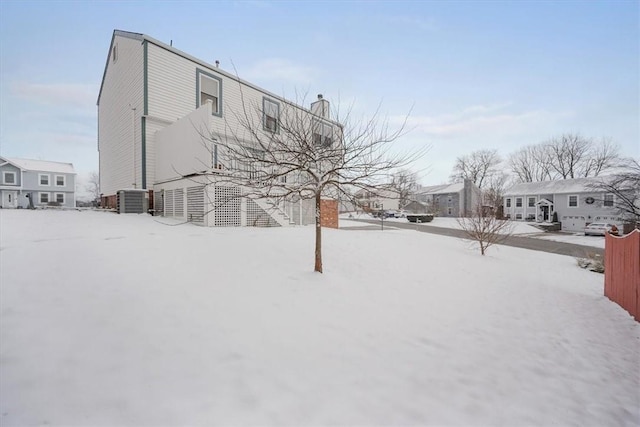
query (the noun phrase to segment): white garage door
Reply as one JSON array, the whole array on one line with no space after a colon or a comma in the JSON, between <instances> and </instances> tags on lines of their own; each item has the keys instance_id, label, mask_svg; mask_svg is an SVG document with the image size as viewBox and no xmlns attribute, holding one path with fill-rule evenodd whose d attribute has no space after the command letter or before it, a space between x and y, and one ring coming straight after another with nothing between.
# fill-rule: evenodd
<instances>
[{"instance_id":1,"label":"white garage door","mask_svg":"<svg viewBox=\"0 0 640 427\"><path fill-rule=\"evenodd\" d=\"M583 231L586 225L586 220L584 216L563 216L561 220L562 226L562 231L567 231L576 232Z\"/></svg>"}]
</instances>

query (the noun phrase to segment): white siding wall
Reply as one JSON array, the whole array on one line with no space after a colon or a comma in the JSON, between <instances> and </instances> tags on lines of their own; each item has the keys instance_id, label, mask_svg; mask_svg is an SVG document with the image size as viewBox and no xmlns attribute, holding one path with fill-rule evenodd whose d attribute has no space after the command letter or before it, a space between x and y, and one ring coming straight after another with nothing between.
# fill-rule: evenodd
<instances>
[{"instance_id":1,"label":"white siding wall","mask_svg":"<svg viewBox=\"0 0 640 427\"><path fill-rule=\"evenodd\" d=\"M140 119L143 113L143 49L141 41L118 36L113 40L117 47L117 60L113 62L110 51L108 64L98 108L99 139L98 144L100 167L100 191L106 195L114 195L117 190L133 187L134 181L137 187L141 188L141 123ZM134 157L137 163L135 179L134 176ZM136 108L134 117L131 108ZM135 121L135 144L134 141L134 119Z\"/></svg>"},{"instance_id":2,"label":"white siding wall","mask_svg":"<svg viewBox=\"0 0 640 427\"><path fill-rule=\"evenodd\" d=\"M199 129L206 131L210 127L211 115L211 107L209 103L155 134L155 146L157 157L155 164L155 182L162 182L197 172L201 172L211 168L211 153L202 140L199 133Z\"/></svg>"}]
</instances>

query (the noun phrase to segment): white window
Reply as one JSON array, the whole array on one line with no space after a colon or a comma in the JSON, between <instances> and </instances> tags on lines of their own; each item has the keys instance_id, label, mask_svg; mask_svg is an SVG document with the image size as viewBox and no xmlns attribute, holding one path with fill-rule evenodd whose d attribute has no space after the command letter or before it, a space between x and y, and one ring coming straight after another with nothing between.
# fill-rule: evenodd
<instances>
[{"instance_id":1,"label":"white window","mask_svg":"<svg viewBox=\"0 0 640 427\"><path fill-rule=\"evenodd\" d=\"M3 180L4 184L16 184L16 176L15 172L10 172L7 171L3 172Z\"/></svg>"},{"instance_id":2,"label":"white window","mask_svg":"<svg viewBox=\"0 0 640 427\"><path fill-rule=\"evenodd\" d=\"M330 147L332 143L333 137L333 130L332 126L326 123L319 121L314 122L313 136L313 144L320 147L325 148Z\"/></svg>"},{"instance_id":3,"label":"white window","mask_svg":"<svg viewBox=\"0 0 640 427\"><path fill-rule=\"evenodd\" d=\"M607 207L613 207L614 205L614 195L612 194L605 194L604 199L604 206Z\"/></svg>"},{"instance_id":4,"label":"white window","mask_svg":"<svg viewBox=\"0 0 640 427\"><path fill-rule=\"evenodd\" d=\"M39 193L39 202L40 204L44 204L49 203L49 193Z\"/></svg>"},{"instance_id":5,"label":"white window","mask_svg":"<svg viewBox=\"0 0 640 427\"><path fill-rule=\"evenodd\" d=\"M263 98L263 111L264 121L263 125L265 130L272 132L277 132L280 114L279 110L280 106L277 102L270 100L266 98Z\"/></svg>"},{"instance_id":6,"label":"white window","mask_svg":"<svg viewBox=\"0 0 640 427\"><path fill-rule=\"evenodd\" d=\"M221 107L220 103L221 93L222 80L209 74L205 74L203 71L197 70L198 84L199 89L198 98L199 103L198 107L203 105L208 101L212 101L212 114L219 116L221 115Z\"/></svg>"},{"instance_id":7,"label":"white window","mask_svg":"<svg viewBox=\"0 0 640 427\"><path fill-rule=\"evenodd\" d=\"M535 207L536 198L534 197L529 197L528 200L528 207Z\"/></svg>"},{"instance_id":8,"label":"white window","mask_svg":"<svg viewBox=\"0 0 640 427\"><path fill-rule=\"evenodd\" d=\"M576 195L570 195L568 199L568 207L578 207L578 196Z\"/></svg>"},{"instance_id":9,"label":"white window","mask_svg":"<svg viewBox=\"0 0 640 427\"><path fill-rule=\"evenodd\" d=\"M55 193L55 201L60 204L64 204L65 200L65 194L63 193Z\"/></svg>"},{"instance_id":10,"label":"white window","mask_svg":"<svg viewBox=\"0 0 640 427\"><path fill-rule=\"evenodd\" d=\"M64 187L65 185L65 176L63 175L56 175L55 178L55 185L59 187Z\"/></svg>"},{"instance_id":11,"label":"white window","mask_svg":"<svg viewBox=\"0 0 640 427\"><path fill-rule=\"evenodd\" d=\"M516 198L516 207L522 207L522 198Z\"/></svg>"},{"instance_id":12,"label":"white window","mask_svg":"<svg viewBox=\"0 0 640 427\"><path fill-rule=\"evenodd\" d=\"M50 184L50 176L47 174L39 174L39 182L40 186L49 186Z\"/></svg>"},{"instance_id":13,"label":"white window","mask_svg":"<svg viewBox=\"0 0 640 427\"><path fill-rule=\"evenodd\" d=\"M506 207L509 208L511 207L511 200L512 199L508 198L506 200Z\"/></svg>"}]
</instances>

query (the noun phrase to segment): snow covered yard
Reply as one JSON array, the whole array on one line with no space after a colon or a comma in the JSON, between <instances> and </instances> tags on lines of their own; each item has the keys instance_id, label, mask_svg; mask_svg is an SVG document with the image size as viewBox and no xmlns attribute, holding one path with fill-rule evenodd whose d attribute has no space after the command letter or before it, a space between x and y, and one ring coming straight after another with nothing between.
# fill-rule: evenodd
<instances>
[{"instance_id":1,"label":"snow covered yard","mask_svg":"<svg viewBox=\"0 0 640 427\"><path fill-rule=\"evenodd\" d=\"M146 215L118 215L101 212L0 210L0 425L142 426L213 425L627 425L640 425L640 326L626 312L603 296L603 276L580 269L572 258L508 247L493 247L485 257L458 239L404 230L324 230L324 275L313 273L313 228L258 229L252 228L203 228L190 225L167 226Z\"/></svg>"}]
</instances>

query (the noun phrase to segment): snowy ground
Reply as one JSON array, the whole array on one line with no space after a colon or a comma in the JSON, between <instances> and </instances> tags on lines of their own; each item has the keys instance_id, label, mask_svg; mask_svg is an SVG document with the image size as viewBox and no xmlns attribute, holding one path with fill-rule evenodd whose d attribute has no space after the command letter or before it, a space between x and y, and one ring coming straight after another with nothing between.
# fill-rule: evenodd
<instances>
[{"instance_id":1,"label":"snowy ground","mask_svg":"<svg viewBox=\"0 0 640 427\"><path fill-rule=\"evenodd\" d=\"M605 241L603 236L586 236L582 233L558 232L545 232L533 226L529 223L520 221L512 221L512 234L515 235L575 244L600 248L604 248ZM348 214L340 214L340 228L359 227L363 227L362 223L353 219L374 219L371 215L365 214ZM432 227L456 229L462 229L455 218L443 217L436 217L432 222L420 224L421 226ZM407 223L406 218L390 218L384 220L384 227L393 227L394 223Z\"/></svg>"},{"instance_id":2,"label":"snowy ground","mask_svg":"<svg viewBox=\"0 0 640 427\"><path fill-rule=\"evenodd\" d=\"M323 230L325 275L313 274L313 227L273 229L167 226L146 215L119 215L101 212L0 210L0 425L115 426L240 425L553 425L640 425L640 325L623 310L603 296L603 276L580 269L571 257L497 246L485 258L460 239L400 230Z\"/></svg>"}]
</instances>

